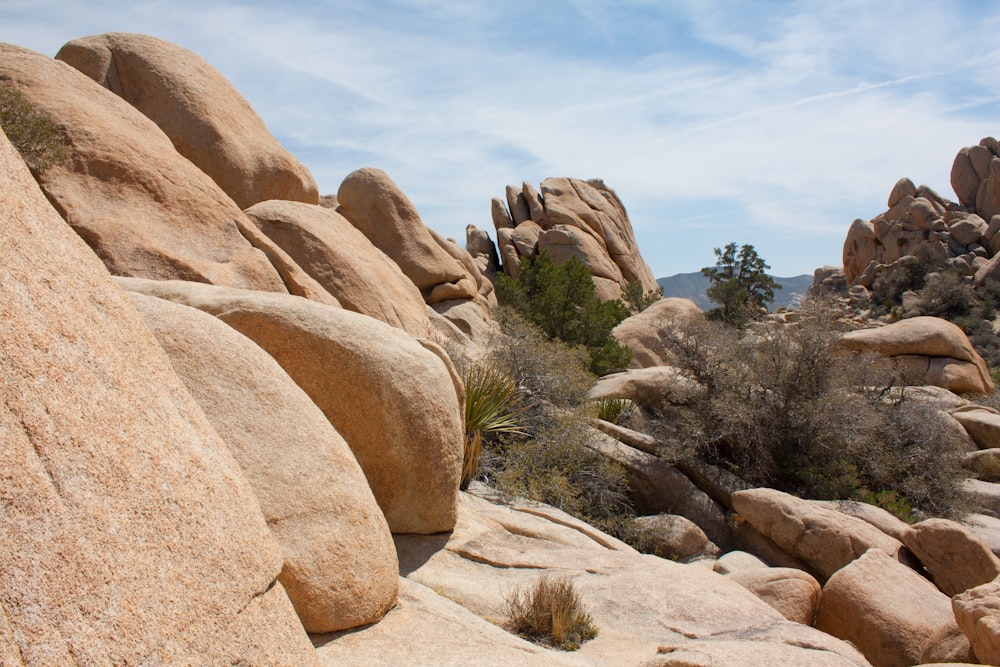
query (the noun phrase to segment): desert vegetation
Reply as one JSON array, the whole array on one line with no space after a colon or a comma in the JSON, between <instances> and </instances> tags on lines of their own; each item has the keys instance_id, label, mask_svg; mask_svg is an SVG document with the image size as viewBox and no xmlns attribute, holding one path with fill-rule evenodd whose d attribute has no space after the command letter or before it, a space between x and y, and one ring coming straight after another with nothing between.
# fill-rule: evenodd
<instances>
[{"instance_id":1,"label":"desert vegetation","mask_svg":"<svg viewBox=\"0 0 1000 667\"><path fill-rule=\"evenodd\" d=\"M530 639L567 650L576 650L584 642L597 636L598 630L591 617L584 609L580 597L571 581L567 579L550 578L543 576L532 586L511 591L506 598L506 613L511 631Z\"/></svg>"},{"instance_id":2,"label":"desert vegetation","mask_svg":"<svg viewBox=\"0 0 1000 667\"><path fill-rule=\"evenodd\" d=\"M40 110L22 93L15 87L0 82L0 125L12 144L19 152L31 171L37 176L43 173L50 167L67 159L68 151L60 135L57 124L47 115Z\"/></svg>"}]
</instances>

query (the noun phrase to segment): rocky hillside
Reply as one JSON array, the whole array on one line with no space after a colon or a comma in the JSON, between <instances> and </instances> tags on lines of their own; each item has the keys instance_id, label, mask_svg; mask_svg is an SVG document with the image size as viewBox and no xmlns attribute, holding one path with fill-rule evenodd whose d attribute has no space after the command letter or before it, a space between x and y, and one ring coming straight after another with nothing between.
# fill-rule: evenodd
<instances>
[{"instance_id":1,"label":"rocky hillside","mask_svg":"<svg viewBox=\"0 0 1000 667\"><path fill-rule=\"evenodd\" d=\"M946 421L982 470L970 487L983 511L962 523L935 518L911 525L871 505L812 501L746 484L718 468L676 465L660 455L655 436L594 419L583 426L585 447L623 466L632 500L656 527L669 559L644 553L557 508L496 493L478 482L461 492L467 389L457 368L484 356L497 332L493 276L541 250L582 259L607 299L632 282L655 289L620 200L602 182L547 178L537 193L527 184L492 204L500 251L484 232L470 227L464 248L432 231L386 172L366 166L346 176L336 195L320 196L308 169L279 145L239 93L198 55L150 36L115 33L74 40L52 57L0 44L0 93L29 116L2 115L0 210L0 398L0 513L0 663L5 665L206 664L295 665L887 665L1000 660L997 459L1000 415L953 392L992 393L988 370L959 329L933 317L846 336L843 343L909 364L908 381L922 385L913 409ZM702 315L690 301L663 299L621 324L614 334L635 350L633 371L605 377L591 392L652 405L698 400L708 389L680 371L661 344L675 323ZM509 632L506 608L510 592L548 577L571 581L599 632L572 653ZM61 150L35 161L19 117Z\"/></svg>"}]
</instances>

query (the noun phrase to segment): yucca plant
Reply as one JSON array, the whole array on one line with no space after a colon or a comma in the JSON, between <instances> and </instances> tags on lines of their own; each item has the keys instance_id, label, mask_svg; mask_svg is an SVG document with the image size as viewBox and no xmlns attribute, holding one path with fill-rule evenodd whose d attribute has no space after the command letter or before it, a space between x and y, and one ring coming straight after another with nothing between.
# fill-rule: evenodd
<instances>
[{"instance_id":1,"label":"yucca plant","mask_svg":"<svg viewBox=\"0 0 1000 667\"><path fill-rule=\"evenodd\" d=\"M465 447L461 488L465 489L479 473L483 437L491 434L505 433L523 435L520 418L529 407L521 403L521 394L515 382L508 376L491 364L471 365L462 375L466 390L465 427Z\"/></svg>"},{"instance_id":2,"label":"yucca plant","mask_svg":"<svg viewBox=\"0 0 1000 667\"><path fill-rule=\"evenodd\" d=\"M593 402L597 417L602 420L615 424L619 424L622 418L634 413L638 408L635 402L627 398L605 398L594 401Z\"/></svg>"}]
</instances>

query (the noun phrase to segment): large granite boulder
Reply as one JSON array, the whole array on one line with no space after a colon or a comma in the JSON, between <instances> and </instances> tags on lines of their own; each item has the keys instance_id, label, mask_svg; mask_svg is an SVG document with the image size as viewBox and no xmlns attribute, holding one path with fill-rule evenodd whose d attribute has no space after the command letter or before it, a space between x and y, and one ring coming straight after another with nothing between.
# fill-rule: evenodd
<instances>
[{"instance_id":1,"label":"large granite boulder","mask_svg":"<svg viewBox=\"0 0 1000 667\"><path fill-rule=\"evenodd\" d=\"M193 308L133 292L130 297L188 389L233 454L253 488L272 533L280 543L285 562L279 577L308 633L332 632L375 622L396 602L398 564L389 529L354 454L315 404L264 350L217 318Z\"/></svg>"},{"instance_id":2,"label":"large granite boulder","mask_svg":"<svg viewBox=\"0 0 1000 667\"><path fill-rule=\"evenodd\" d=\"M433 533L452 529L455 521L459 480L462 466L464 390L445 353L430 343L423 344L402 331L366 316L291 296L231 289L193 283L119 279L128 290L164 298L212 313L266 350L319 407L354 452L393 533Z\"/></svg>"},{"instance_id":3,"label":"large granite boulder","mask_svg":"<svg viewBox=\"0 0 1000 667\"><path fill-rule=\"evenodd\" d=\"M219 72L198 55L179 46L154 37L127 33L109 33L74 40L63 46L56 56L122 98L152 120L170 139L178 152L207 174L242 208L270 199L292 200L315 204L318 200L317 186L308 170L272 136L251 106Z\"/></svg>"},{"instance_id":4,"label":"large granite boulder","mask_svg":"<svg viewBox=\"0 0 1000 667\"><path fill-rule=\"evenodd\" d=\"M633 350L633 357L630 363L630 368L642 368L656 366L668 366L677 364L676 355L669 350L663 341L663 336L677 329L683 330L689 323L704 315L703 311L690 299L672 297L658 300L641 312L627 318L613 329L612 335L617 341Z\"/></svg>"},{"instance_id":5,"label":"large granite boulder","mask_svg":"<svg viewBox=\"0 0 1000 667\"><path fill-rule=\"evenodd\" d=\"M801 499L786 493L772 489L760 488L738 491L732 495L733 507L740 517L784 551L806 563L817 577L823 581L862 555L870 548L877 548L897 558L904 545L867 522L841 513L819 502Z\"/></svg>"},{"instance_id":6,"label":"large granite boulder","mask_svg":"<svg viewBox=\"0 0 1000 667\"><path fill-rule=\"evenodd\" d=\"M296 202L282 201L266 201L248 208L245 213L268 238L283 249L301 267L340 302L345 309L373 317L418 337L430 337L431 329L424 302L414 284L403 274L398 265L341 215L334 210Z\"/></svg>"},{"instance_id":7,"label":"large granite boulder","mask_svg":"<svg viewBox=\"0 0 1000 667\"><path fill-rule=\"evenodd\" d=\"M953 597L951 602L953 611L958 624L970 642L977 658L984 664L1000 664L1000 580L995 580L968 590Z\"/></svg>"},{"instance_id":8,"label":"large granite boulder","mask_svg":"<svg viewBox=\"0 0 1000 667\"><path fill-rule=\"evenodd\" d=\"M1000 560L972 530L956 522L933 517L915 524L903 536L904 543L918 558L938 588L949 597L994 580L1000 575Z\"/></svg>"},{"instance_id":9,"label":"large granite boulder","mask_svg":"<svg viewBox=\"0 0 1000 667\"><path fill-rule=\"evenodd\" d=\"M112 274L164 279L182 279L249 289L288 292L285 284L264 253L245 238L239 224L248 224L239 208L211 179L175 150L169 139L152 121L114 94L66 64L16 46L0 45L0 79L17 88L41 111L56 121L69 150L69 159L46 170L38 180L50 202L105 263Z\"/></svg>"},{"instance_id":10,"label":"large granite boulder","mask_svg":"<svg viewBox=\"0 0 1000 667\"><path fill-rule=\"evenodd\" d=\"M994 387L986 363L976 351L963 331L956 325L943 319L934 317L913 317L883 327L847 332L841 336L841 343L847 350L870 351L892 358L900 364L909 384L938 386L960 393L994 394Z\"/></svg>"},{"instance_id":11,"label":"large granite boulder","mask_svg":"<svg viewBox=\"0 0 1000 667\"><path fill-rule=\"evenodd\" d=\"M5 377L0 386L0 503L4 527L0 534L0 656L10 665L103 664L229 664L316 665L316 656L277 577L284 558L268 529L252 489L229 451L170 366L170 362L101 263L51 207L5 136L0 132L0 170L6 175L0 190L0 313L0 361Z\"/></svg>"}]
</instances>

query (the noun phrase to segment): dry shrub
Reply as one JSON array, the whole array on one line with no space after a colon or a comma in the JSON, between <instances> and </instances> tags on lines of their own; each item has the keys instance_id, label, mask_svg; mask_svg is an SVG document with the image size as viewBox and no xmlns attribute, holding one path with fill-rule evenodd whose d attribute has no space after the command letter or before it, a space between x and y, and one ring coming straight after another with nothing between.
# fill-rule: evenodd
<instances>
[{"instance_id":1,"label":"dry shrub","mask_svg":"<svg viewBox=\"0 0 1000 667\"><path fill-rule=\"evenodd\" d=\"M52 166L64 162L68 156L68 150L60 134L58 126L53 119L40 109L11 84L0 82L0 126L36 177Z\"/></svg>"},{"instance_id":2,"label":"dry shrub","mask_svg":"<svg viewBox=\"0 0 1000 667\"><path fill-rule=\"evenodd\" d=\"M517 589L506 597L506 614L512 631L524 637L556 646L565 650L576 650L583 642L595 637L598 631L590 616L583 608L581 600L572 583L567 579L551 579L544 575L529 590Z\"/></svg>"}]
</instances>

